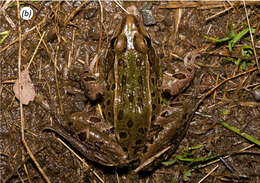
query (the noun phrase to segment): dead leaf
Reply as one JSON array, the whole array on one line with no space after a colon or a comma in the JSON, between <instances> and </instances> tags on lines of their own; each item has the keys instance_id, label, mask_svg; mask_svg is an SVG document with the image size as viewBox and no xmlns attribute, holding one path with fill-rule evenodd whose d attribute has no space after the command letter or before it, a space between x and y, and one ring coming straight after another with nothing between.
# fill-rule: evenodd
<instances>
[{"instance_id":1,"label":"dead leaf","mask_svg":"<svg viewBox=\"0 0 260 183\"><path fill-rule=\"evenodd\" d=\"M26 68L25 70L21 72L21 98L20 102L23 104L28 105L29 102L34 100L35 94L34 86L33 85L29 75L29 72ZM14 92L17 99L19 100L20 96L19 89L19 79L17 79L13 87Z\"/></svg>"}]
</instances>

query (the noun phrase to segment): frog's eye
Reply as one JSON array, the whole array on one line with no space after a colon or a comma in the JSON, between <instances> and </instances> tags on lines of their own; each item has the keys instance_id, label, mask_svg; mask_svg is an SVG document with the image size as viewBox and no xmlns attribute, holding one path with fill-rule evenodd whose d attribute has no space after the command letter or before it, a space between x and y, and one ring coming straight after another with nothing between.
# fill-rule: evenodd
<instances>
[{"instance_id":1,"label":"frog's eye","mask_svg":"<svg viewBox=\"0 0 260 183\"><path fill-rule=\"evenodd\" d=\"M126 50L127 46L127 40L125 36L123 35L119 35L119 36L112 39L111 41L111 45L112 49L116 52L122 52Z\"/></svg>"},{"instance_id":2,"label":"frog's eye","mask_svg":"<svg viewBox=\"0 0 260 183\"><path fill-rule=\"evenodd\" d=\"M151 41L149 37L138 34L137 33L134 37L134 45L135 49L143 53L146 53L150 47L151 43Z\"/></svg>"}]
</instances>

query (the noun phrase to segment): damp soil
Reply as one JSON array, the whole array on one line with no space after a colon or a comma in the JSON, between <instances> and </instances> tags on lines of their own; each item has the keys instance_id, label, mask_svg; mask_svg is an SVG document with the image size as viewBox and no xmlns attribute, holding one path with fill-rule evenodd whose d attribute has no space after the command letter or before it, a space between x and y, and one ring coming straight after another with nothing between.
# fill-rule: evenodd
<instances>
[{"instance_id":1,"label":"damp soil","mask_svg":"<svg viewBox=\"0 0 260 183\"><path fill-rule=\"evenodd\" d=\"M181 62L185 54L195 50L200 56L195 60L196 68L195 78L192 83L184 92L173 98L171 102L184 100L186 98L194 99L198 106L190 122L189 128L177 151L171 156L170 160L182 155L183 159L169 166L161 165L152 172L141 175L134 174L130 171L106 168L86 160L87 166L61 143L54 134L43 131L43 128L51 123L51 116L35 100L23 106L23 111L25 123L25 140L40 166L51 182L198 182L204 178L204 182L260 182L260 150L258 146L224 127L219 123L224 122L239 129L260 141L260 115L259 90L255 89L260 82L260 76L253 52L249 57L242 56L240 48L244 46L252 46L250 35L246 35L234 45L232 52L228 51L228 42L217 43L205 37L222 38L229 36L232 28L236 34L247 28L248 24L244 6L242 2L206 2L202 4L197 2L130 2L125 2L121 6L125 8L134 5L138 14L144 21L158 55L162 61ZM55 115L69 114L84 110L90 103L77 83L71 81L69 75L74 68L86 70L86 60L90 61L102 53L108 47L113 31L120 20L126 13L115 2L93 1L84 4L80 1L42 2L33 2L29 1L19 6L28 6L32 8L34 14L31 20L21 20L22 39L21 70L25 69L33 56L42 34L46 33L40 45L29 68L30 76L36 93L44 97ZM9 30L9 34L0 45L0 182L45 182L44 178L29 155L22 142L20 109L19 102L15 97L13 90L13 85L18 76L18 53L19 49L18 32L17 6L11 3L6 6L6 2L2 1L0 7L3 7L4 13L0 13L0 33ZM251 27L257 30L253 36L256 54L259 60L260 51L259 32L260 7L258 2L246 2L246 8ZM183 151L191 153L185 157ZM203 157L205 161L194 161ZM194 150L186 151L193 146ZM240 60L240 64L234 62Z\"/></svg>"}]
</instances>

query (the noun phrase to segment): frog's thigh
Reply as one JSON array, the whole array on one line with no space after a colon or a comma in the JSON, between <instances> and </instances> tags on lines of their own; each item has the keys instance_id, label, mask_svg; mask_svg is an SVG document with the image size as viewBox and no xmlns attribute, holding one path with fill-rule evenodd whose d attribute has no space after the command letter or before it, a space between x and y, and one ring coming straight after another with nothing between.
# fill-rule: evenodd
<instances>
[{"instance_id":1,"label":"frog's thigh","mask_svg":"<svg viewBox=\"0 0 260 183\"><path fill-rule=\"evenodd\" d=\"M87 125L91 125L95 127L101 131L106 131L113 127L108 122L104 122L101 117L102 116L97 115L97 111L93 110L95 111L88 111L77 112L73 113L66 117L68 118L68 119L65 125L69 128L82 129L84 129L84 127L87 123Z\"/></svg>"},{"instance_id":2,"label":"frog's thigh","mask_svg":"<svg viewBox=\"0 0 260 183\"><path fill-rule=\"evenodd\" d=\"M170 114L167 118L160 118L156 120L154 124L157 124L161 126L162 130L154 137L153 142L152 144L148 145L148 148L146 152L142 158L142 163L145 164L150 163L150 161L154 159L156 162L156 160L159 156L164 155L163 159L165 159L177 149L179 144L183 138L186 132L188 125L188 114L187 109L183 109L183 110Z\"/></svg>"},{"instance_id":3,"label":"frog's thigh","mask_svg":"<svg viewBox=\"0 0 260 183\"><path fill-rule=\"evenodd\" d=\"M106 166L123 166L128 163L127 158L128 157L116 140L114 136L110 136L104 132L104 129L96 125L93 121L91 123L89 120L85 121L83 119L88 116L84 113L76 113L79 121L74 118L69 120L66 125L66 129L70 132L68 132L60 127L54 131L66 139L70 145L76 149L89 160L99 163ZM104 122L99 122L105 124Z\"/></svg>"}]
</instances>

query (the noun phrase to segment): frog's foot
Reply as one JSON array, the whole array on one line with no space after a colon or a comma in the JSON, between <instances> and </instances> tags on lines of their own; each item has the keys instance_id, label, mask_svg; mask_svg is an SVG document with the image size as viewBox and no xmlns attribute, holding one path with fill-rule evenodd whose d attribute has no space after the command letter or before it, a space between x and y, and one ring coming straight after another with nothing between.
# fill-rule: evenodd
<instances>
[{"instance_id":1,"label":"frog's foot","mask_svg":"<svg viewBox=\"0 0 260 183\"><path fill-rule=\"evenodd\" d=\"M94 101L98 99L102 98L102 97L104 93L104 89L99 81L99 79L97 75L90 72L83 72L85 73L81 74L80 85L83 90L84 91L86 96L91 100Z\"/></svg>"},{"instance_id":2,"label":"frog's foot","mask_svg":"<svg viewBox=\"0 0 260 183\"><path fill-rule=\"evenodd\" d=\"M184 58L184 65L175 65L172 63L167 63L168 67L167 65L166 71L164 71L163 80L161 88L163 91L173 96L174 96L181 92L186 88L188 87L194 76L195 71L194 62L195 58L199 55L197 54L193 54L192 52L188 52Z\"/></svg>"},{"instance_id":3,"label":"frog's foot","mask_svg":"<svg viewBox=\"0 0 260 183\"><path fill-rule=\"evenodd\" d=\"M188 122L190 117L191 105L186 104L183 108L174 109L174 111L169 107L163 111L159 117L158 117L154 123L157 127L158 125L160 129L158 132L152 133L152 143L147 145L147 149L141 160L140 165L133 171L137 173L141 170L144 171L149 171L153 168L159 165L161 161L165 160L172 154L176 151L180 143L184 137L186 132L188 128Z\"/></svg>"}]
</instances>

